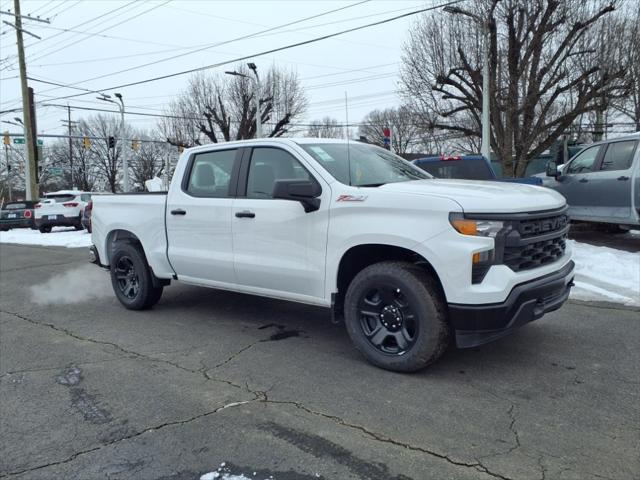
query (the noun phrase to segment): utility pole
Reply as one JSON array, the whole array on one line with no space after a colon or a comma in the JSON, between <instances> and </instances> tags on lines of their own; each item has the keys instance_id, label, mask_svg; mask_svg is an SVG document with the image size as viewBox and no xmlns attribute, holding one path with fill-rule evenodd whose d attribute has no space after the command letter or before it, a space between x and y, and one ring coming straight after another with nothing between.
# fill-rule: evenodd
<instances>
[{"instance_id":1,"label":"utility pole","mask_svg":"<svg viewBox=\"0 0 640 480\"><path fill-rule=\"evenodd\" d=\"M37 158L35 122L35 110L33 106L33 89L30 94L27 79L26 65L23 38L23 32L33 36L38 37L24 30L22 26L22 19L19 0L14 0L15 18L15 25L5 22L14 27L16 31L21 88L23 107L23 118L25 127L27 151L27 161L25 167L26 180L25 180L26 200L36 200L39 196L39 192L37 182ZM48 20L39 20L49 24Z\"/></svg>"},{"instance_id":2,"label":"utility pole","mask_svg":"<svg viewBox=\"0 0 640 480\"><path fill-rule=\"evenodd\" d=\"M73 146L72 142L73 128L77 122L71 120L71 106L67 105L68 118L65 120L61 120L63 123L63 125L68 127L69 143L69 153L70 171L71 189L75 189L74 177L73 160Z\"/></svg>"}]
</instances>

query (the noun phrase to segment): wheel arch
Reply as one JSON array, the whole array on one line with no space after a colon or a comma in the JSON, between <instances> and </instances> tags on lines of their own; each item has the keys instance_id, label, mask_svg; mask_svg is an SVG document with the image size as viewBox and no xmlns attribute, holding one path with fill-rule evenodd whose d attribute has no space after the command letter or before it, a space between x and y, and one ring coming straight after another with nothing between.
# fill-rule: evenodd
<instances>
[{"instance_id":1,"label":"wheel arch","mask_svg":"<svg viewBox=\"0 0 640 480\"><path fill-rule=\"evenodd\" d=\"M434 267L428 260L418 253L408 248L390 244L378 243L367 243L350 247L342 256L339 262L335 280L335 291L333 300L334 308L341 308L347 288L355 276L362 270L370 265L384 261L403 261L417 265L426 271L435 281L442 299L446 299L442 283Z\"/></svg>"},{"instance_id":2,"label":"wheel arch","mask_svg":"<svg viewBox=\"0 0 640 480\"><path fill-rule=\"evenodd\" d=\"M113 254L115 244L120 241L127 240L139 246L146 259L146 255L139 237L132 232L125 229L114 229L107 234L105 241L105 250L106 257L103 263L106 265L110 265L111 258Z\"/></svg>"}]
</instances>

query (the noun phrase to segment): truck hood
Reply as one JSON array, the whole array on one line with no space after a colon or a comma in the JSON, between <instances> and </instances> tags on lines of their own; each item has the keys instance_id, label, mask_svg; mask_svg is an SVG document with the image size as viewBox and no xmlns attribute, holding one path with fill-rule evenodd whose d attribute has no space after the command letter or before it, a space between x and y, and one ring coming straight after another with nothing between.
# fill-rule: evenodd
<instances>
[{"instance_id":1,"label":"truck hood","mask_svg":"<svg viewBox=\"0 0 640 480\"><path fill-rule=\"evenodd\" d=\"M378 188L383 191L416 195L444 197L457 202L465 212L482 213L510 213L540 211L559 208L565 205L565 198L560 194L548 188L523 184L509 183L503 183L492 181L460 180L430 179L385 184Z\"/></svg>"}]
</instances>

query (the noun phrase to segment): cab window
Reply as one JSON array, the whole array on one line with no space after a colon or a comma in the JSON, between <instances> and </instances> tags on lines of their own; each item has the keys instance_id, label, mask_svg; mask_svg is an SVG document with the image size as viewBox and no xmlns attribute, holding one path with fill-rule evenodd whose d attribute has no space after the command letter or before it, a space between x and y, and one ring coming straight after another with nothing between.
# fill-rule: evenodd
<instances>
[{"instance_id":1,"label":"cab window","mask_svg":"<svg viewBox=\"0 0 640 480\"><path fill-rule=\"evenodd\" d=\"M576 156L569 165L566 172L568 174L576 174L592 172L594 168L601 146L595 146L585 150Z\"/></svg>"},{"instance_id":2,"label":"cab window","mask_svg":"<svg viewBox=\"0 0 640 480\"><path fill-rule=\"evenodd\" d=\"M206 152L195 154L192 165L186 190L188 194L199 197L225 198L229 196L229 188L232 171L235 161L237 149L220 151Z\"/></svg>"},{"instance_id":3,"label":"cab window","mask_svg":"<svg viewBox=\"0 0 640 480\"><path fill-rule=\"evenodd\" d=\"M287 152L281 149L264 147L265 148L254 148L252 152L249 168L247 183L247 198L264 198L271 199L276 180L295 179L311 180L310 175L297 159Z\"/></svg>"}]
</instances>

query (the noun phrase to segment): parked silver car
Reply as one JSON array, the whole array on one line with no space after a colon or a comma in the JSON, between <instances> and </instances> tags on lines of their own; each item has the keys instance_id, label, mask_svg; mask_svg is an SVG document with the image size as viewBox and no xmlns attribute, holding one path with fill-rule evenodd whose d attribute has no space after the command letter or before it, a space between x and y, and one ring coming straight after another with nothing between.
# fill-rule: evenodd
<instances>
[{"instance_id":1,"label":"parked silver car","mask_svg":"<svg viewBox=\"0 0 640 480\"><path fill-rule=\"evenodd\" d=\"M634 134L595 143L586 147L577 154L559 171L555 163L551 162L547 165L547 176L544 180L544 185L557 191L564 195L569 205L569 215L572 220L595 222L618 225L623 227L640 226L640 132Z\"/></svg>"}]
</instances>

